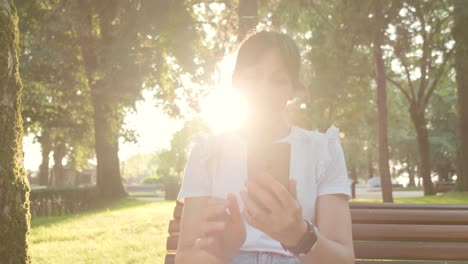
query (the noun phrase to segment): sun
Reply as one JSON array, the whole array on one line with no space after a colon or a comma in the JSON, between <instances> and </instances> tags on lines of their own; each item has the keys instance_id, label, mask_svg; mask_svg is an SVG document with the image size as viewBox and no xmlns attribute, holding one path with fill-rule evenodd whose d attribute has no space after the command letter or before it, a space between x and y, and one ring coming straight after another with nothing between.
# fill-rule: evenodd
<instances>
[{"instance_id":1,"label":"sun","mask_svg":"<svg viewBox=\"0 0 468 264\"><path fill-rule=\"evenodd\" d=\"M231 79L232 73L235 63L236 54L229 54L217 64L217 71L216 76L218 81L218 85L212 91L205 99L201 101L201 114L203 119L207 124L213 133L220 133L238 128L246 121L247 115L247 105L243 97L237 90L232 88L231 83Z\"/></svg>"},{"instance_id":2,"label":"sun","mask_svg":"<svg viewBox=\"0 0 468 264\"><path fill-rule=\"evenodd\" d=\"M238 128L245 122L247 113L247 106L241 95L235 90L231 88L219 88L214 90L201 103L202 110L201 114L203 119L207 124L213 133L221 133Z\"/></svg>"}]
</instances>

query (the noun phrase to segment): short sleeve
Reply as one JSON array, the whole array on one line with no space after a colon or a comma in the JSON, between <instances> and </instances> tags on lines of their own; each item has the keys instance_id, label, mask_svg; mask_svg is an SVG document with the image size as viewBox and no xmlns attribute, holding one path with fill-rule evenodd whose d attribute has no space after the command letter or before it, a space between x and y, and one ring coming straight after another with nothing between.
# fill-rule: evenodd
<instances>
[{"instance_id":1,"label":"short sleeve","mask_svg":"<svg viewBox=\"0 0 468 264\"><path fill-rule=\"evenodd\" d=\"M325 134L322 165L324 169L320 172L318 184L318 196L329 194L344 194L347 196L348 200L352 198L350 182L349 182L344 154L340 141L339 133L339 129L332 125Z\"/></svg>"},{"instance_id":2,"label":"short sleeve","mask_svg":"<svg viewBox=\"0 0 468 264\"><path fill-rule=\"evenodd\" d=\"M183 178L180 190L177 199L182 202L188 197L194 197L211 196L211 180L208 169L207 162L211 155L212 140L209 135L200 133L189 138L190 144L190 149L187 162L184 169Z\"/></svg>"}]
</instances>

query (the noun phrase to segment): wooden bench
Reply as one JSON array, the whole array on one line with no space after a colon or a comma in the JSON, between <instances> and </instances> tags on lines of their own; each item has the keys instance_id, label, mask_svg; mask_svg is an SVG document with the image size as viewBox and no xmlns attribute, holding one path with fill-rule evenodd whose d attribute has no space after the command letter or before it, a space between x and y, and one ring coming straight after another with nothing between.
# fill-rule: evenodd
<instances>
[{"instance_id":1,"label":"wooden bench","mask_svg":"<svg viewBox=\"0 0 468 264\"><path fill-rule=\"evenodd\" d=\"M455 182L449 182L441 181L437 181L436 183L435 181L435 186L436 192L449 192L454 190L456 185Z\"/></svg>"},{"instance_id":2,"label":"wooden bench","mask_svg":"<svg viewBox=\"0 0 468 264\"><path fill-rule=\"evenodd\" d=\"M440 264L445 263L468 263L468 205L406 204L368 203L350 203L351 210L354 246L356 259L356 263L362 264L383 263L409 263L413 264L432 263ZM177 248L178 234L183 207L182 203L177 202L174 212L174 219L169 224L169 236L167 240L167 248L168 252L165 259L165 264L173 264L175 260L175 253Z\"/></svg>"}]
</instances>

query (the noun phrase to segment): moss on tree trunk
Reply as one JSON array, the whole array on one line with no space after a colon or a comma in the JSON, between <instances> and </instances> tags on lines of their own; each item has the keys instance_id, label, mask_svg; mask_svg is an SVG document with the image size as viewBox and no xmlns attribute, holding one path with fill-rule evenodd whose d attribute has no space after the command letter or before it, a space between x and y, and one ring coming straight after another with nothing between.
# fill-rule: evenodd
<instances>
[{"instance_id":1,"label":"moss on tree trunk","mask_svg":"<svg viewBox=\"0 0 468 264\"><path fill-rule=\"evenodd\" d=\"M19 36L18 29L18 18L12 0L0 0L0 120L0 262L5 263L30 263L31 261L28 251L27 237L29 230L30 217L29 208L29 187L23 165L23 154L22 149L23 129L21 113L21 97L22 87L19 74L18 59Z\"/></svg>"}]
</instances>

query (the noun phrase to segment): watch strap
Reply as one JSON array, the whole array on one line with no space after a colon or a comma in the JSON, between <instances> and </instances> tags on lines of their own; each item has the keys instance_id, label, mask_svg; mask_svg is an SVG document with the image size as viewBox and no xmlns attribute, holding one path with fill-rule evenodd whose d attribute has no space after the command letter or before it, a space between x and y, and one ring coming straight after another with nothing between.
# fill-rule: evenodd
<instances>
[{"instance_id":1,"label":"watch strap","mask_svg":"<svg viewBox=\"0 0 468 264\"><path fill-rule=\"evenodd\" d=\"M311 223L308 220L304 219L307 225L307 230L305 234L304 234L297 245L293 247L291 247L285 246L282 242L281 244L283 248L284 249L292 253L297 256L307 254L313 247L316 243L318 238L317 235L317 228Z\"/></svg>"}]
</instances>

